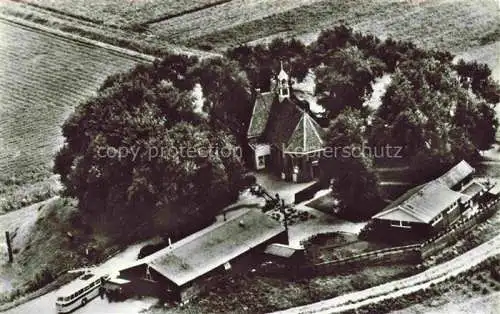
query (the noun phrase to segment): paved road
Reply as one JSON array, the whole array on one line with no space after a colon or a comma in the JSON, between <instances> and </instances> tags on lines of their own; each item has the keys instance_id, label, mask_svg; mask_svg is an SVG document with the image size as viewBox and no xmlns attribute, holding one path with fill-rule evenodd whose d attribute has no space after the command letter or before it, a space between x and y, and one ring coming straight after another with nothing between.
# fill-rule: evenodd
<instances>
[{"instance_id":1,"label":"paved road","mask_svg":"<svg viewBox=\"0 0 500 314\"><path fill-rule=\"evenodd\" d=\"M145 298L140 300L130 299L123 302L111 303L104 299L96 298L83 307L71 313L75 314L136 314L149 307L155 304L157 300L153 298ZM49 314L56 313L55 302L58 291L64 287L22 304L5 312L5 314L30 314L34 313L45 314ZM129 264L134 262L140 249L145 243L133 245L96 268L99 271L105 273L111 273L123 267L123 265Z\"/></svg>"},{"instance_id":2,"label":"paved road","mask_svg":"<svg viewBox=\"0 0 500 314\"><path fill-rule=\"evenodd\" d=\"M371 303L375 303L386 299L393 298L408 294L428 287L433 283L438 283L469 269L490 257L500 254L500 234L489 241L449 261L430 268L423 272L413 276L374 287L364 290L343 295L327 300L278 312L282 314L329 313L340 312L360 307Z\"/></svg>"}]
</instances>

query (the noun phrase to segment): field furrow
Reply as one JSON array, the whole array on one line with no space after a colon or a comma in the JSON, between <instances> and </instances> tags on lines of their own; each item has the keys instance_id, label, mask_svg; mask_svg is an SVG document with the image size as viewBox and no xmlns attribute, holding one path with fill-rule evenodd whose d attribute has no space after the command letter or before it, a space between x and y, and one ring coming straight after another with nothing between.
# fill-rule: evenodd
<instances>
[{"instance_id":1,"label":"field furrow","mask_svg":"<svg viewBox=\"0 0 500 314\"><path fill-rule=\"evenodd\" d=\"M0 61L3 65L0 72L0 143L0 183L11 176L27 182L39 178L40 174L48 174L55 153L62 143L61 126L68 115L76 106L95 94L97 89L107 76L126 70L134 66L137 62L134 58L81 42L70 40L7 22L0 21Z\"/></svg>"}]
</instances>

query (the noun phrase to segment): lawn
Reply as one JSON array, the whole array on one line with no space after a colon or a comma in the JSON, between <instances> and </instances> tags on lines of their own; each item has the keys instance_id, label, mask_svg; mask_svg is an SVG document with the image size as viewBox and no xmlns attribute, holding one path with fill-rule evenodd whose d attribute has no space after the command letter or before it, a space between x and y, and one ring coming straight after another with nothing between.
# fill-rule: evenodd
<instances>
[{"instance_id":1,"label":"lawn","mask_svg":"<svg viewBox=\"0 0 500 314\"><path fill-rule=\"evenodd\" d=\"M104 49L65 39L6 22L0 22L0 58L3 62L0 80L0 88L2 92L0 96L0 212L28 205L30 198L33 203L42 199L34 194L51 197L51 189L57 189L51 178L51 167L54 155L63 142L60 126L77 105L95 94L96 90L108 75L127 70L138 62L130 57L111 52Z\"/></svg>"}]
</instances>

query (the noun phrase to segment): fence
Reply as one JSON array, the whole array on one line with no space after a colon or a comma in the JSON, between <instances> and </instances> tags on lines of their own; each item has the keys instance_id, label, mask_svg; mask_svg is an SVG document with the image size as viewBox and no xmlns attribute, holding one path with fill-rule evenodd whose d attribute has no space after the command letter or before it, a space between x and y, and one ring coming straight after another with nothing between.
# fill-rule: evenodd
<instances>
[{"instance_id":1,"label":"fence","mask_svg":"<svg viewBox=\"0 0 500 314\"><path fill-rule=\"evenodd\" d=\"M325 274L345 268L359 267L390 263L413 263L417 264L422 261L420 252L421 244L415 244L413 245L402 246L376 250L359 254L342 259L326 262L305 266L303 269L304 271L316 274Z\"/></svg>"},{"instance_id":2,"label":"fence","mask_svg":"<svg viewBox=\"0 0 500 314\"><path fill-rule=\"evenodd\" d=\"M424 242L410 245L394 247L366 252L345 258L331 261L308 265L297 266L285 265L265 269L262 271L268 274L283 275L288 276L292 274L300 276L328 274L336 271L358 267L371 266L390 263L420 263L428 257L444 248L461 237L467 231L471 229L478 224L485 221L497 211L495 206L500 200L497 198L484 206L478 212L471 216L458 221L454 225Z\"/></svg>"},{"instance_id":3,"label":"fence","mask_svg":"<svg viewBox=\"0 0 500 314\"><path fill-rule=\"evenodd\" d=\"M311 276L322 275L349 269L367 266L371 266L388 263L412 263L416 264L421 263L420 244L402 246L376 250L359 254L345 258L336 260L314 264L297 266L295 265L285 265L263 268L260 272L270 275L306 277Z\"/></svg>"},{"instance_id":4,"label":"fence","mask_svg":"<svg viewBox=\"0 0 500 314\"><path fill-rule=\"evenodd\" d=\"M461 219L447 229L434 236L421 244L421 250L422 260L432 255L455 242L464 235L464 233L476 226L476 225L485 221L495 213L497 209L495 206L500 200L497 198L483 207L477 212L469 217Z\"/></svg>"}]
</instances>

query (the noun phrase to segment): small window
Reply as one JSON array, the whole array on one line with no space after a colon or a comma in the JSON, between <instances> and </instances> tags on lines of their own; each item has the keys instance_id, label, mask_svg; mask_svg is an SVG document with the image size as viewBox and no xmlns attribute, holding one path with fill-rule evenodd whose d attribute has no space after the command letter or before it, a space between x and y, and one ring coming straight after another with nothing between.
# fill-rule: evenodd
<instances>
[{"instance_id":1,"label":"small window","mask_svg":"<svg viewBox=\"0 0 500 314\"><path fill-rule=\"evenodd\" d=\"M260 168L265 168L265 156L258 156L257 167L257 168L262 169Z\"/></svg>"}]
</instances>

